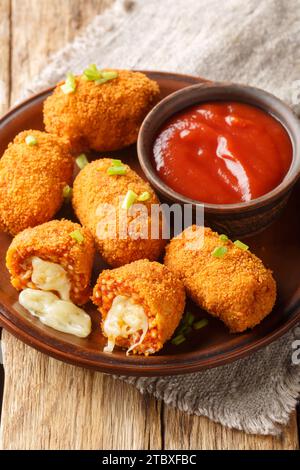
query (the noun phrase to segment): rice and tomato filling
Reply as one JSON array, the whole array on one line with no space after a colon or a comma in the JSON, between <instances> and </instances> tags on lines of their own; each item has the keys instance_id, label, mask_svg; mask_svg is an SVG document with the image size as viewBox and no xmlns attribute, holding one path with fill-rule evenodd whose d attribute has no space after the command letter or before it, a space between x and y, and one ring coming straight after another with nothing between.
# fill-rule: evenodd
<instances>
[{"instance_id":1,"label":"rice and tomato filling","mask_svg":"<svg viewBox=\"0 0 300 470\"><path fill-rule=\"evenodd\" d=\"M11 276L11 283L18 290L22 290L26 288L39 289L38 281L47 276L41 274L42 268L49 272L52 267L52 279L62 277L62 282L69 283L69 297L75 304L82 305L88 301L91 290L90 285L90 281L92 266L94 255L94 245L92 237L87 230L83 228L79 225L67 220L55 220L33 228L26 229L14 238L7 252L6 260L6 264ZM76 239L76 234L81 234L83 239L80 244ZM34 276L34 267L36 267L36 276Z\"/></svg>"},{"instance_id":2,"label":"rice and tomato filling","mask_svg":"<svg viewBox=\"0 0 300 470\"><path fill-rule=\"evenodd\" d=\"M170 338L178 325L183 313L185 304L185 292L182 283L165 267L159 263L146 260L140 260L115 269L103 271L100 275L93 292L92 300L98 307L102 317L101 325L104 336L108 337L108 344L104 351L111 352L115 345L127 349L127 353L150 355L161 349L166 341Z\"/></svg>"}]
</instances>

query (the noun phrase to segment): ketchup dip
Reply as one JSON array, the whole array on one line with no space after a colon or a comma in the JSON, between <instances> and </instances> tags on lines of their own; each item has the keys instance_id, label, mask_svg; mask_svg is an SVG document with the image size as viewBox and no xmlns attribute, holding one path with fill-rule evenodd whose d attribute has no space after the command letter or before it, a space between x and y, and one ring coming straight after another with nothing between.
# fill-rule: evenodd
<instances>
[{"instance_id":1,"label":"ketchup dip","mask_svg":"<svg viewBox=\"0 0 300 470\"><path fill-rule=\"evenodd\" d=\"M253 200L269 192L280 184L288 171L292 161L293 150L290 138L284 127L272 116L259 108L239 102L210 102L196 105L188 108L171 117L161 128L154 142L152 163L161 180L176 192L197 201L215 204L232 204Z\"/></svg>"}]
</instances>

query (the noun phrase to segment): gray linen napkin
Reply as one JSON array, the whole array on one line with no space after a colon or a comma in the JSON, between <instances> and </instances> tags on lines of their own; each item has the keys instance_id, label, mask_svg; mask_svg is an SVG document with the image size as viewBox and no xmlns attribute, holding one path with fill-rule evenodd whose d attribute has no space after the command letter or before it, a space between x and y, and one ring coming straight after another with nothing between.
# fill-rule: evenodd
<instances>
[{"instance_id":1,"label":"gray linen napkin","mask_svg":"<svg viewBox=\"0 0 300 470\"><path fill-rule=\"evenodd\" d=\"M90 63L97 63L100 67L148 69L153 69L193 74L216 80L226 80L246 83L267 89L296 107L300 97L300 0L228 0L224 2L212 0L117 0L112 8L94 19L85 32L72 43L54 56L49 64L27 92L35 92L62 79L67 71L79 72ZM300 335L299 327L273 344L247 358L223 367L183 376L155 378L121 378L135 385L142 392L148 392L187 412L206 416L227 426L245 430L250 433L273 434L280 432L280 424L287 422L291 411L295 408L297 396L300 390L300 367L292 364L292 344Z\"/></svg>"}]
</instances>

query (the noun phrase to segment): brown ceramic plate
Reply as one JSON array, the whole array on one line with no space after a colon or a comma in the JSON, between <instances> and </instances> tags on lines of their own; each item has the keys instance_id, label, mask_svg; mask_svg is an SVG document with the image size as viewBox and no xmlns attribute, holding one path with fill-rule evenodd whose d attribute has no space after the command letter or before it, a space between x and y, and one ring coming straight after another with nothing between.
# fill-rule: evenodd
<instances>
[{"instance_id":1,"label":"brown ceramic plate","mask_svg":"<svg viewBox=\"0 0 300 470\"><path fill-rule=\"evenodd\" d=\"M217 320L209 317L208 327L193 333L184 344L174 347L170 342L156 355L149 357L127 357L123 351L117 350L112 354L106 354L102 352L105 341L100 332L98 311L91 305L86 306L93 322L93 333L86 339L80 339L70 335L60 333L44 325L24 310L18 303L18 292L10 285L8 273L5 266L5 253L12 238L0 232L0 324L23 341L41 351L60 360L110 373L143 376L168 375L187 373L221 365L245 356L281 336L300 320L300 249L300 184L298 184L280 218L271 227L247 241L252 251L256 254L273 270L278 286L278 300L272 313L257 328L243 334L233 335ZM18 132L30 128L43 129L42 114L42 103L51 90L46 90L23 103L6 114L0 121L0 155ZM183 75L155 72L147 72L149 76L159 82L163 97L183 87L203 81L199 78ZM133 146L117 154L141 174L136 153L136 148ZM200 318L208 316L192 303L187 307ZM99 258L94 265L93 282L103 267ZM58 215L74 218L71 210L66 208ZM105 155L117 155L109 152Z\"/></svg>"}]
</instances>

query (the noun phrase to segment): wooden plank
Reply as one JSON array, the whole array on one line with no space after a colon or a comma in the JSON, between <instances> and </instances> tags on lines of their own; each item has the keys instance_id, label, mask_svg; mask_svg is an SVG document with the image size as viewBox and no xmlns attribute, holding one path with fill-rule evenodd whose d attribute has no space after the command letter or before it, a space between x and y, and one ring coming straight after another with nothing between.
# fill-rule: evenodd
<instances>
[{"instance_id":1,"label":"wooden plank","mask_svg":"<svg viewBox=\"0 0 300 470\"><path fill-rule=\"evenodd\" d=\"M115 1L113 0L53 0L49 1L33 0L23 0L20 8L20 0L12 0L12 69L13 73L12 88L12 103L19 98L21 88L24 88L24 83L28 83L48 64L48 60L52 53L56 52L70 41L77 35L79 30L83 28L91 21L93 17L102 12Z\"/></svg>"},{"instance_id":2,"label":"wooden plank","mask_svg":"<svg viewBox=\"0 0 300 470\"><path fill-rule=\"evenodd\" d=\"M268 436L250 435L240 431L229 429L215 423L204 417L191 416L169 406L165 406L163 415L164 441L164 448L168 450L180 449L185 450L189 449L194 450L198 449L205 450L290 450L299 449L296 412L292 414L289 424L283 428L282 434L278 437L272 436Z\"/></svg>"},{"instance_id":3,"label":"wooden plank","mask_svg":"<svg viewBox=\"0 0 300 470\"><path fill-rule=\"evenodd\" d=\"M0 5L0 72L0 116L6 111L9 106L10 84L10 40L11 30L10 26L11 20L11 15L10 0L1 0Z\"/></svg>"},{"instance_id":4,"label":"wooden plank","mask_svg":"<svg viewBox=\"0 0 300 470\"><path fill-rule=\"evenodd\" d=\"M2 423L2 445L4 449L155 449L161 449L160 406L153 398L143 396L134 388L109 376L71 366L50 358L25 345L3 331L3 341L5 345L5 387Z\"/></svg>"}]
</instances>

